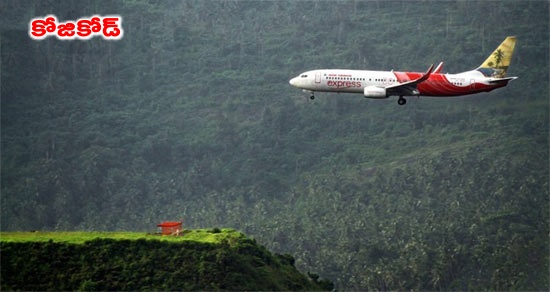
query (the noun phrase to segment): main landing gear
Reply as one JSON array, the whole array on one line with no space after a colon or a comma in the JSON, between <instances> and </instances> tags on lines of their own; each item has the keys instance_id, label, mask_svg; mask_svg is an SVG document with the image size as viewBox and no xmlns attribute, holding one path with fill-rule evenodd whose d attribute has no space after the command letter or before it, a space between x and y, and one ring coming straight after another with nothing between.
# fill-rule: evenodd
<instances>
[{"instance_id":1,"label":"main landing gear","mask_svg":"<svg viewBox=\"0 0 550 292\"><path fill-rule=\"evenodd\" d=\"M403 99L403 96L399 96L399 97L398 101L397 101L399 105L405 105L407 101L404 97Z\"/></svg>"}]
</instances>

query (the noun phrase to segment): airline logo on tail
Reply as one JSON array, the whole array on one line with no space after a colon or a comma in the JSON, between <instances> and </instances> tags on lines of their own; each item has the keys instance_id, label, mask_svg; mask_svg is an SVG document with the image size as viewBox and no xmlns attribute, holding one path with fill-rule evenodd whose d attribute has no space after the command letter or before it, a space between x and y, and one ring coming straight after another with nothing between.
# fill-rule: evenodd
<instances>
[{"instance_id":1,"label":"airline logo on tail","mask_svg":"<svg viewBox=\"0 0 550 292\"><path fill-rule=\"evenodd\" d=\"M485 70L490 73L492 77L500 78L504 78L506 76L507 70L510 64L515 47L516 41L516 37L512 36L511 37L507 37L495 51L479 66L478 70Z\"/></svg>"},{"instance_id":2,"label":"airline logo on tail","mask_svg":"<svg viewBox=\"0 0 550 292\"><path fill-rule=\"evenodd\" d=\"M292 85L311 93L310 98L314 99L314 92L337 92L362 93L365 97L380 99L398 95L398 102L401 106L407 102L404 96L458 96L490 91L507 85L509 81L518 77L506 77L516 44L516 37L511 36L506 38L480 66L473 70L455 74L442 74L443 62L434 68L433 64L426 72L409 72L333 69L312 70L302 73L288 82Z\"/></svg>"}]
</instances>

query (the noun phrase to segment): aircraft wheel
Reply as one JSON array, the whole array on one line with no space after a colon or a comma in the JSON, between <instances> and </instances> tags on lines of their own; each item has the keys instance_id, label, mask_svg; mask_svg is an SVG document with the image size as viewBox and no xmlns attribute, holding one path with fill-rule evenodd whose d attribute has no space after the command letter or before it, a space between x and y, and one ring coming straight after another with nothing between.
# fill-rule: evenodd
<instances>
[{"instance_id":1,"label":"aircraft wheel","mask_svg":"<svg viewBox=\"0 0 550 292\"><path fill-rule=\"evenodd\" d=\"M399 105L405 105L407 101L405 98L401 97L399 97L398 102Z\"/></svg>"},{"instance_id":2,"label":"aircraft wheel","mask_svg":"<svg viewBox=\"0 0 550 292\"><path fill-rule=\"evenodd\" d=\"M314 100L315 98L314 94L313 96L312 94L310 97L311 100Z\"/></svg>"}]
</instances>

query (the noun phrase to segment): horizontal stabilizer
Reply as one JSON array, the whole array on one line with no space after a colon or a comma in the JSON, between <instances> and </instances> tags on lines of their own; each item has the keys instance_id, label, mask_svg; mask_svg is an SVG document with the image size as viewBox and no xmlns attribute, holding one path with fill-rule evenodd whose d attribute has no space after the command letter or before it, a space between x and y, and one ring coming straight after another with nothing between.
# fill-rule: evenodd
<instances>
[{"instance_id":1,"label":"horizontal stabilizer","mask_svg":"<svg viewBox=\"0 0 550 292\"><path fill-rule=\"evenodd\" d=\"M517 79L519 77L508 77L504 78L495 78L488 81L491 84L496 84L504 82L508 82L508 81Z\"/></svg>"}]
</instances>

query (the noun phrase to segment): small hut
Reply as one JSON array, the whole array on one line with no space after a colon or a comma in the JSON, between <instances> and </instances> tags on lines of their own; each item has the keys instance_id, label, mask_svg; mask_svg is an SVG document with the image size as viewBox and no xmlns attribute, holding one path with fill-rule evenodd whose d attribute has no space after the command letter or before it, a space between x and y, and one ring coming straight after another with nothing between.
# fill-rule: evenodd
<instances>
[{"instance_id":1,"label":"small hut","mask_svg":"<svg viewBox=\"0 0 550 292\"><path fill-rule=\"evenodd\" d=\"M158 228L159 227L161 235L178 235L182 232L182 228L183 222L181 221L165 221L157 225Z\"/></svg>"}]
</instances>

